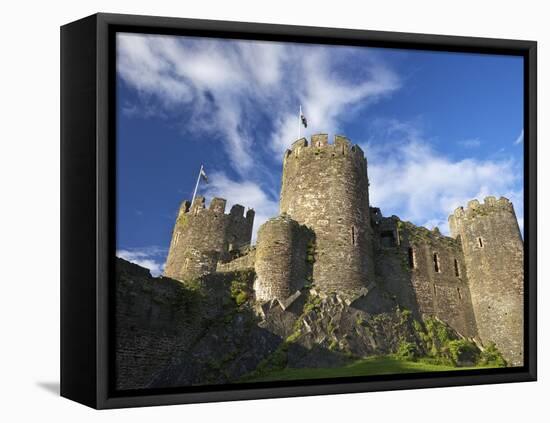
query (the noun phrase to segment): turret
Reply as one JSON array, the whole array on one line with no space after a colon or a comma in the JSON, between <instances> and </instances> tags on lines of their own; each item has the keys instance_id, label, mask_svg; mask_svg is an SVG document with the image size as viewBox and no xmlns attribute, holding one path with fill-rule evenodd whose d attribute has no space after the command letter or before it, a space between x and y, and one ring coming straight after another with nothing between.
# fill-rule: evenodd
<instances>
[{"instance_id":1,"label":"turret","mask_svg":"<svg viewBox=\"0 0 550 423\"><path fill-rule=\"evenodd\" d=\"M523 366L523 315L524 311L523 296L524 289L523 262L523 242L512 203L505 198L486 197L483 204L476 200L470 201L466 209L459 207L449 218L449 224L452 236L461 242L479 336L484 344L494 342L510 364L516 366Z\"/></svg>"},{"instance_id":2,"label":"turret","mask_svg":"<svg viewBox=\"0 0 550 423\"><path fill-rule=\"evenodd\" d=\"M260 301L268 301L274 299L284 300L304 286L311 277L311 266L313 262L313 257L309 255L314 240L312 231L284 215L268 220L259 228L256 248L255 267L257 277L254 284L256 299Z\"/></svg>"},{"instance_id":3,"label":"turret","mask_svg":"<svg viewBox=\"0 0 550 423\"><path fill-rule=\"evenodd\" d=\"M333 144L329 144L327 134L312 135L310 145L305 138L295 141L286 152L284 157L280 206L280 211L299 223L313 230L316 236L315 261L313 268L313 282L320 290L328 292L354 293L374 282L374 267L372 257L372 230L370 222L367 167L367 163L362 150L344 137L336 136Z\"/></svg>"},{"instance_id":4,"label":"turret","mask_svg":"<svg viewBox=\"0 0 550 423\"><path fill-rule=\"evenodd\" d=\"M168 256L164 272L165 276L180 280L192 279L208 273L214 272L218 261L226 258L231 250L250 245L254 215L254 211L250 209L244 217L244 208L239 205L234 205L229 214L225 214L226 200L219 198L213 198L208 208L205 207L205 199L201 196L197 196L192 204L185 200L180 207L177 219L174 227Z\"/></svg>"}]
</instances>

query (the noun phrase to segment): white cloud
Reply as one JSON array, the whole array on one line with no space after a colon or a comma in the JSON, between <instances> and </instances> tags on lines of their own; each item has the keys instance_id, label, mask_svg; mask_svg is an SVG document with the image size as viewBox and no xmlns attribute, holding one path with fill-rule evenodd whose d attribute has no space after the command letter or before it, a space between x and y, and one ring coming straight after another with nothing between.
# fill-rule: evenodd
<instances>
[{"instance_id":1,"label":"white cloud","mask_svg":"<svg viewBox=\"0 0 550 423\"><path fill-rule=\"evenodd\" d=\"M300 56L296 58L295 72L298 79L294 84L290 81L285 82L296 91L297 100L287 110L292 111L277 115L275 130L271 137L271 147L277 153L282 154L289 144L298 138L298 116L297 103L301 104L308 123L308 128L302 131L302 136L309 136L313 133L332 131L334 133L340 133L342 122L352 117L357 107L364 107L391 93L400 87L399 78L393 71L376 60L374 56L367 54L363 55L363 61L367 64L358 69L348 69L348 72L359 74L357 80L347 80L334 69L344 62L353 63L348 50L342 49L339 55L325 49L313 49L305 54L300 50Z\"/></svg>"},{"instance_id":2,"label":"white cloud","mask_svg":"<svg viewBox=\"0 0 550 423\"><path fill-rule=\"evenodd\" d=\"M228 178L226 174L222 172L214 172L209 177L210 182L204 192L208 198L219 197L227 199L227 210L230 210L232 205L238 204L255 209L255 214L252 243L255 243L258 227L268 219L278 215L278 199L274 200L267 195L258 184L250 181L238 182Z\"/></svg>"},{"instance_id":3,"label":"white cloud","mask_svg":"<svg viewBox=\"0 0 550 423\"><path fill-rule=\"evenodd\" d=\"M315 132L340 131L341 123L352 115L355 108L362 107L399 88L399 77L368 50L362 50L359 58L357 49L251 41L219 40L215 39L131 34L117 34L117 67L119 75L125 82L139 92L141 100L140 108L146 116L154 115L151 110L162 109L162 113L186 109L183 125L186 130L210 133L221 137L234 170L243 175L248 175L257 168L255 164L262 149L251 148L258 135L253 122L259 112L267 115L266 129L273 129L267 139L269 148L280 155L297 137L297 121L298 105L302 104L309 123L306 135ZM125 105L126 114L136 114L135 105Z\"/></svg>"},{"instance_id":4,"label":"white cloud","mask_svg":"<svg viewBox=\"0 0 550 423\"><path fill-rule=\"evenodd\" d=\"M524 139L524 130L522 129L520 134L518 136L514 142L515 146L516 145L523 143Z\"/></svg>"},{"instance_id":5,"label":"white cloud","mask_svg":"<svg viewBox=\"0 0 550 423\"><path fill-rule=\"evenodd\" d=\"M167 250L156 246L151 246L151 247L124 249L120 249L116 251L116 256L143 267L149 269L153 276L158 276L162 274L165 265L164 261Z\"/></svg>"},{"instance_id":6,"label":"white cloud","mask_svg":"<svg viewBox=\"0 0 550 423\"><path fill-rule=\"evenodd\" d=\"M513 202L519 219L523 219L523 203L521 185L521 168L513 158L506 160L486 160L472 159L454 160L439 153L433 149L414 125L389 120L386 124L388 141L384 143L367 142L364 146L369 162L371 204L381 208L385 215L395 214L416 224L431 227L438 226L443 233L448 233L447 217L457 206L465 206L468 201L475 198L483 200L485 196L493 195L497 197L505 196Z\"/></svg>"},{"instance_id":7,"label":"white cloud","mask_svg":"<svg viewBox=\"0 0 550 423\"><path fill-rule=\"evenodd\" d=\"M340 132L347 121L353 120L359 110L395 92L401 85L400 77L370 50L291 44L126 34L118 34L117 39L117 67L120 77L139 93L140 103L123 105L127 114L132 115L141 112L146 116L175 114L187 131L212 135L222 140L231 165L240 177L232 180L223 172L214 173L205 191L206 197L218 196L228 199L228 207L237 202L256 210L254 237L260 224L278 213L277 193L270 192L278 182L266 181L265 160L281 161L283 152L298 136L298 107L301 103L309 127L301 132L304 137L317 132ZM520 172L516 160L453 159L438 153L414 124L388 120L382 137L362 143L368 159L371 182L371 203L382 208L384 214L396 214L419 225L439 226L443 233L447 231L447 216L455 208L473 198L482 198L487 195L506 196L513 200L520 223L523 217ZM464 147L474 148L480 145L480 139L472 138L460 142ZM265 122L261 141L254 125L259 121ZM523 130L515 143L523 142Z\"/></svg>"}]
</instances>

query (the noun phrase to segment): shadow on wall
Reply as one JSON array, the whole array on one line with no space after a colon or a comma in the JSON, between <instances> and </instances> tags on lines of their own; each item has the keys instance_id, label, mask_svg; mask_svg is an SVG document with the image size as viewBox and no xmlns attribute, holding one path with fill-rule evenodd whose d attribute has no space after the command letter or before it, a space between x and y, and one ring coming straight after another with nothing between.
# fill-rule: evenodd
<instances>
[{"instance_id":1,"label":"shadow on wall","mask_svg":"<svg viewBox=\"0 0 550 423\"><path fill-rule=\"evenodd\" d=\"M385 289L401 305L411 310L416 319L426 315L435 316L446 322L464 337L473 338L477 336L477 329L466 274L465 262L460 243L455 239L442 235L437 228L432 231L401 220L395 216L386 218L381 216L378 209L374 209L373 223L375 232L375 261L377 281L381 288Z\"/></svg>"}]
</instances>

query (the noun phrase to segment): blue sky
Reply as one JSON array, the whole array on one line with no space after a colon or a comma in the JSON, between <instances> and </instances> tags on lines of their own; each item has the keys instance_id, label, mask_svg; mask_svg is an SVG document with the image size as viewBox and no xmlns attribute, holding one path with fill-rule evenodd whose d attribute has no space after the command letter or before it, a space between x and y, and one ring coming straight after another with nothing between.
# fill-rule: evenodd
<instances>
[{"instance_id":1,"label":"blue sky","mask_svg":"<svg viewBox=\"0 0 550 423\"><path fill-rule=\"evenodd\" d=\"M300 103L309 125L302 135L315 133L344 134L364 149L369 165L371 205L381 208L384 215L397 215L416 224L448 232L447 215L474 197L482 200L486 195L505 196L513 201L521 228L523 224L523 61L522 57L351 47L311 45L133 34L117 35L117 254L151 269L157 275L162 269L179 203L191 197L200 164L204 164L210 183L199 188L208 201L215 195L228 199L228 207L235 203L256 209L255 229L268 218L277 214L283 151L298 137L297 116Z\"/></svg>"}]
</instances>

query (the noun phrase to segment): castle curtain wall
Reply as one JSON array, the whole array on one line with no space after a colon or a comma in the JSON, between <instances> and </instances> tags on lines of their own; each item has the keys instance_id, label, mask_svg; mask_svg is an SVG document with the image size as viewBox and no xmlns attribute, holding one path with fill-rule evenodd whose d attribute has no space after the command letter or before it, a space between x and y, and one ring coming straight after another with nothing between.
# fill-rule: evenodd
<instances>
[{"instance_id":1,"label":"castle curtain wall","mask_svg":"<svg viewBox=\"0 0 550 423\"><path fill-rule=\"evenodd\" d=\"M444 236L437 230L433 231L402 221L396 216L386 218L380 215L373 217L373 225L375 229L375 238L376 278L381 288L387 290L401 306L409 308L418 319L426 315L437 317L446 322L462 335L469 338L475 337L477 333L476 324L471 302L465 263L460 244L454 239Z\"/></svg>"}]
</instances>

